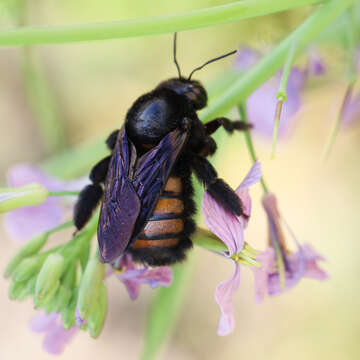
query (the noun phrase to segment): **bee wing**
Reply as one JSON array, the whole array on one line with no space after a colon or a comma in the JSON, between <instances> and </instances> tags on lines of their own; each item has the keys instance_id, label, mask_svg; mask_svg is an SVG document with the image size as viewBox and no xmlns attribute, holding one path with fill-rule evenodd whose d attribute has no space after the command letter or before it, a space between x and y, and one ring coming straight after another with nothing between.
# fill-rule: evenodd
<instances>
[{"instance_id":1,"label":"bee wing","mask_svg":"<svg viewBox=\"0 0 360 360\"><path fill-rule=\"evenodd\" d=\"M159 144L141 157L137 158L135 148L126 134L125 128L123 128L118 139L109 167L98 227L98 238L102 262L108 263L114 261L139 234L153 210L170 174L171 169L177 158L187 138L187 133L177 129L165 136Z\"/></svg>"}]
</instances>

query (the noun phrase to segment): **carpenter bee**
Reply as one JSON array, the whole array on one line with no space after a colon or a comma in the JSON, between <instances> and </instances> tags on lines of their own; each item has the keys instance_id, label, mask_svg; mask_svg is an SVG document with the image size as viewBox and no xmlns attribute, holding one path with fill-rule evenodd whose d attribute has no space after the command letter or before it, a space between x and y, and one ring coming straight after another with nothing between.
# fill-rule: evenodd
<instances>
[{"instance_id":1,"label":"carpenter bee","mask_svg":"<svg viewBox=\"0 0 360 360\"><path fill-rule=\"evenodd\" d=\"M163 81L152 91L141 96L136 100L127 113L123 127L110 135L106 142L112 153L93 167L89 176L92 183L84 188L80 194L74 210L74 222L77 229L81 229L89 219L93 211L101 200L101 209L97 235L99 244L101 262L111 263L122 254L129 253L135 261L155 266L172 264L184 259L186 250L192 247L191 236L195 230L195 224L192 218L195 212L191 177L192 171L213 198L227 210L238 216L243 214L241 202L235 193L222 179L218 178L217 172L206 158L216 152L216 144L210 135L222 126L230 133L236 130L245 130L249 127L242 122L221 117L204 124L199 119L196 112L207 105L207 94L200 82L191 79L193 73L210 63L235 53L235 51L211 60L193 70L188 78L182 77L176 57L176 33L174 39L174 61L180 77Z\"/></svg>"}]
</instances>

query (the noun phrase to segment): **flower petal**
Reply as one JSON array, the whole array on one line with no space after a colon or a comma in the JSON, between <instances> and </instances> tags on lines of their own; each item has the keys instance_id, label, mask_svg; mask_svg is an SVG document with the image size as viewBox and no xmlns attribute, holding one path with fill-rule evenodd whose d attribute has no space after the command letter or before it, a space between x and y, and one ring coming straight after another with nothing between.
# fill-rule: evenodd
<instances>
[{"instance_id":1,"label":"flower petal","mask_svg":"<svg viewBox=\"0 0 360 360\"><path fill-rule=\"evenodd\" d=\"M311 278L322 281L328 279L328 274L318 266L317 261L325 261L325 258L319 254L314 250L310 244L304 244L302 247L305 259L305 270L304 277Z\"/></svg>"},{"instance_id":2,"label":"flower petal","mask_svg":"<svg viewBox=\"0 0 360 360\"><path fill-rule=\"evenodd\" d=\"M230 279L226 281L219 284L216 289L215 296L216 302L220 305L221 315L218 330L218 335L223 336L227 335L234 330L235 323L233 309L233 296L239 287L240 283L240 265L234 261L235 267L233 274Z\"/></svg>"},{"instance_id":3,"label":"flower petal","mask_svg":"<svg viewBox=\"0 0 360 360\"><path fill-rule=\"evenodd\" d=\"M241 251L244 243L244 223L239 222L238 218L226 210L219 204L212 197L206 190L202 200L202 209L204 216L204 221L207 227L225 243L229 250L229 256L231 256L235 253Z\"/></svg>"},{"instance_id":4,"label":"flower petal","mask_svg":"<svg viewBox=\"0 0 360 360\"><path fill-rule=\"evenodd\" d=\"M53 312L49 314L47 314L43 311L39 313L30 321L30 327L32 331L37 332L45 332L50 330L56 327L56 322L58 315L57 313Z\"/></svg>"},{"instance_id":5,"label":"flower petal","mask_svg":"<svg viewBox=\"0 0 360 360\"><path fill-rule=\"evenodd\" d=\"M238 51L235 59L234 66L236 70L244 71L247 70L257 63L260 57L259 53L257 52L253 49L247 46L241 46Z\"/></svg>"},{"instance_id":6,"label":"flower petal","mask_svg":"<svg viewBox=\"0 0 360 360\"><path fill-rule=\"evenodd\" d=\"M255 300L257 304L260 304L263 300L267 292L268 284L268 274L270 274L275 267L275 255L274 250L271 246L263 252L258 255L256 259L260 264L260 268L252 267L254 275L255 285Z\"/></svg>"},{"instance_id":7,"label":"flower petal","mask_svg":"<svg viewBox=\"0 0 360 360\"><path fill-rule=\"evenodd\" d=\"M241 189L247 188L259 182L262 176L262 172L261 165L259 161L255 161L250 170L244 179L241 183L236 190L237 191Z\"/></svg>"},{"instance_id":8,"label":"flower petal","mask_svg":"<svg viewBox=\"0 0 360 360\"><path fill-rule=\"evenodd\" d=\"M274 117L276 105L276 97L280 83L280 77L276 76L266 82L250 95L247 101L247 111L249 122L254 125L254 131L272 140L274 121ZM293 68L290 73L287 85L287 99L282 108L282 114L278 132L279 137L285 137L289 132L293 124L292 120L294 116L300 108L301 102L300 92L304 85L306 78L306 73L298 68Z\"/></svg>"},{"instance_id":9,"label":"flower petal","mask_svg":"<svg viewBox=\"0 0 360 360\"><path fill-rule=\"evenodd\" d=\"M60 323L56 328L53 329L46 334L44 339L43 346L46 351L51 354L61 354L64 350L67 344L71 341L74 336L78 331L77 327L75 326L66 331Z\"/></svg>"},{"instance_id":10,"label":"flower petal","mask_svg":"<svg viewBox=\"0 0 360 360\"><path fill-rule=\"evenodd\" d=\"M58 199L48 198L43 204L36 206L19 208L5 215L4 220L4 225L7 232L14 240L25 241L39 233L44 232L60 224L65 215L64 210L59 203Z\"/></svg>"}]
</instances>

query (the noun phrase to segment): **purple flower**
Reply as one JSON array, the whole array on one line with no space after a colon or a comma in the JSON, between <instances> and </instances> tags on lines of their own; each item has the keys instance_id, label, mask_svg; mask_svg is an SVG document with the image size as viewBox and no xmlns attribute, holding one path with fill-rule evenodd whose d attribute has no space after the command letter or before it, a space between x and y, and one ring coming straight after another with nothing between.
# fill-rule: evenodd
<instances>
[{"instance_id":1,"label":"purple flower","mask_svg":"<svg viewBox=\"0 0 360 360\"><path fill-rule=\"evenodd\" d=\"M249 121L254 125L253 131L269 139L272 138L274 122L274 117L277 101L277 93L279 89L281 78L281 71L264 83L247 98L247 113ZM305 85L308 75L318 75L324 72L325 68L319 57L315 53L311 52L311 57L308 62L308 68L302 69L296 66L291 69L287 84L287 98L282 107L282 113L278 131L278 137L282 138L289 134L294 125L293 122L294 115L298 112L302 104L301 92ZM244 47L239 50L235 64L235 68L240 71L244 71L253 66L260 57L258 53L248 47Z\"/></svg>"},{"instance_id":2,"label":"purple flower","mask_svg":"<svg viewBox=\"0 0 360 360\"><path fill-rule=\"evenodd\" d=\"M126 254L118 258L116 262L112 266L112 270L116 275L124 284L126 288L131 299L134 300L138 297L140 285L143 283L147 283L153 289L159 286L164 286L169 287L172 281L172 270L169 266L150 267L146 266L141 268L137 268L132 259L130 255Z\"/></svg>"},{"instance_id":3,"label":"purple flower","mask_svg":"<svg viewBox=\"0 0 360 360\"><path fill-rule=\"evenodd\" d=\"M344 106L341 116L341 124L346 127L351 126L359 122L360 120L360 93L353 95L353 93L351 93Z\"/></svg>"},{"instance_id":4,"label":"purple flower","mask_svg":"<svg viewBox=\"0 0 360 360\"><path fill-rule=\"evenodd\" d=\"M45 337L43 342L43 346L46 351L51 354L58 354L62 353L65 347L72 339L79 329L75 326L66 331L63 327L60 318L60 314L53 312L47 315L45 312L41 312L32 320L30 325L31 329L35 332L41 332L45 333Z\"/></svg>"},{"instance_id":5,"label":"purple flower","mask_svg":"<svg viewBox=\"0 0 360 360\"><path fill-rule=\"evenodd\" d=\"M251 214L251 200L248 188L259 181L261 177L261 163L255 162L247 175L236 191L244 207L244 212L247 217L242 216L238 217L232 214L226 210L213 199L206 190L202 200L202 209L204 216L204 221L207 227L224 242L228 249L223 255L230 258L241 251L244 246L244 230L248 223L249 218ZM222 336L226 335L232 332L235 324L233 310L233 303L232 301L233 295L239 287L240 281L240 265L234 260L235 269L230 279L218 285L215 292L215 301L220 305L221 315L218 330L218 334Z\"/></svg>"},{"instance_id":6,"label":"purple flower","mask_svg":"<svg viewBox=\"0 0 360 360\"><path fill-rule=\"evenodd\" d=\"M317 261L325 260L308 244L301 246L299 244L297 252L291 252L287 250L284 237L280 223L280 215L277 206L277 200L273 194L266 194L263 199L263 205L267 215L268 219L270 239L270 247L262 253L258 255L257 260L261 266L260 268L253 268L255 280L255 298L257 303L261 303L266 294L271 295L275 295L288 290L294 286L304 277L320 280L326 280L329 276L318 266ZM274 247L277 247L279 252L278 256L281 256L284 267L284 287L281 283L277 254Z\"/></svg>"},{"instance_id":7,"label":"purple flower","mask_svg":"<svg viewBox=\"0 0 360 360\"><path fill-rule=\"evenodd\" d=\"M38 206L24 207L17 209L5 215L5 229L14 240L25 241L37 234L48 230L60 224L64 218L66 208L62 202L61 197L50 197L45 202ZM37 183L42 185L50 191L73 191L80 190L88 181L83 179L65 182L53 177L49 176L38 168L30 164L18 164L9 169L7 175L8 186L15 187L23 186L32 183Z\"/></svg>"},{"instance_id":8,"label":"purple flower","mask_svg":"<svg viewBox=\"0 0 360 360\"><path fill-rule=\"evenodd\" d=\"M315 47L313 47L308 51L307 66L308 74L311 76L318 76L322 75L326 72L326 68L325 63L319 53Z\"/></svg>"}]
</instances>

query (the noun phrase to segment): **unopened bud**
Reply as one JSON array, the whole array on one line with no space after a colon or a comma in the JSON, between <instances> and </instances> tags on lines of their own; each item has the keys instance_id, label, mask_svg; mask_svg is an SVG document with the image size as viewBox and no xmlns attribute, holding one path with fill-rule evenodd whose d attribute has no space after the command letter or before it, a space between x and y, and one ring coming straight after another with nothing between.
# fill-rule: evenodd
<instances>
[{"instance_id":1,"label":"unopened bud","mask_svg":"<svg viewBox=\"0 0 360 360\"><path fill-rule=\"evenodd\" d=\"M100 294L93 312L88 319L88 329L91 337L96 338L100 335L105 323L107 312L107 291L106 286L103 282Z\"/></svg>"},{"instance_id":2,"label":"unopened bud","mask_svg":"<svg viewBox=\"0 0 360 360\"><path fill-rule=\"evenodd\" d=\"M78 298L78 289L76 289L73 293L69 305L63 309L61 313L61 317L63 324L64 329L67 330L73 327L74 326L76 321L75 314Z\"/></svg>"},{"instance_id":3,"label":"unopened bud","mask_svg":"<svg viewBox=\"0 0 360 360\"><path fill-rule=\"evenodd\" d=\"M13 280L18 282L27 280L37 274L37 273L40 269L42 264L41 260L35 257L30 257L32 258L27 258L21 261L14 271L12 276Z\"/></svg>"},{"instance_id":4,"label":"unopened bud","mask_svg":"<svg viewBox=\"0 0 360 360\"><path fill-rule=\"evenodd\" d=\"M62 255L55 253L48 256L43 265L37 278L35 293L35 298L39 301L46 298L50 294L53 292L53 289L59 286L59 280L62 274L64 266L64 259Z\"/></svg>"},{"instance_id":5,"label":"unopened bud","mask_svg":"<svg viewBox=\"0 0 360 360\"><path fill-rule=\"evenodd\" d=\"M25 186L13 188L0 188L0 212L6 212L11 211L17 208L27 206L33 206L38 205L42 203L48 198L49 194L48 190L40 184L30 184Z\"/></svg>"},{"instance_id":6,"label":"unopened bud","mask_svg":"<svg viewBox=\"0 0 360 360\"><path fill-rule=\"evenodd\" d=\"M5 276L7 277L11 276L15 269L21 262L24 258L31 256L37 253L45 244L49 236L45 233L37 236L33 238L24 245L21 248L8 264L5 270Z\"/></svg>"},{"instance_id":7,"label":"unopened bud","mask_svg":"<svg viewBox=\"0 0 360 360\"><path fill-rule=\"evenodd\" d=\"M79 291L78 307L79 313L82 319L87 319L94 309L98 298L102 288L105 271L105 265L100 262L96 256L88 262L86 269L81 280Z\"/></svg>"}]
</instances>

